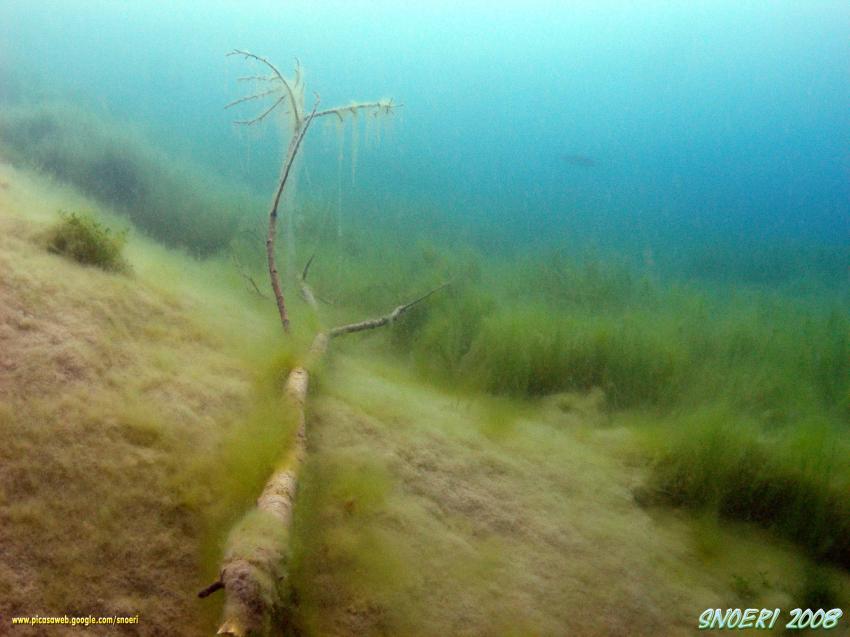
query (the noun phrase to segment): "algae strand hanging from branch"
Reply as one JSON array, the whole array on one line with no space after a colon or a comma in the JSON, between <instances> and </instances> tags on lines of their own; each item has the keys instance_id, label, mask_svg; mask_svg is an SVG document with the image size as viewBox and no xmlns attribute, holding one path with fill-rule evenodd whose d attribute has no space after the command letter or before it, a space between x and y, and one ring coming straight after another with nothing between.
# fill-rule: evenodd
<instances>
[{"instance_id":1,"label":"algae strand hanging from branch","mask_svg":"<svg viewBox=\"0 0 850 637\"><path fill-rule=\"evenodd\" d=\"M260 123L273 112L280 111L287 117L291 135L288 148L282 165L279 179L269 214L269 224L266 242L266 252L271 284L284 331L289 332L289 318L275 255L275 247L280 203L307 130L316 118L334 116L342 123L347 115L355 118L360 111L370 112L374 115L390 115L397 106L391 99L368 102L355 102L345 106L317 110L321 100L316 93L313 109L305 116L303 75L297 58L294 78L288 79L283 76L277 67L266 58L243 50L234 50L227 56L242 56L245 60L260 64L269 75L252 75L239 78L240 81L258 82L264 85L259 91L237 99L226 105L226 109L248 103L268 100L272 103L253 118L234 121L240 125L252 125ZM293 211L289 209L290 221Z\"/></svg>"}]
</instances>

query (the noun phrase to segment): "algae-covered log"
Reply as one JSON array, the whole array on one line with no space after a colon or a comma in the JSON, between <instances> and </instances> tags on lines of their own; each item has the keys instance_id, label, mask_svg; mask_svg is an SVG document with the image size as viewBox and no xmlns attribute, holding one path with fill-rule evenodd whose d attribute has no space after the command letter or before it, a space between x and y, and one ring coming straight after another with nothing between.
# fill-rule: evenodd
<instances>
[{"instance_id":1,"label":"algae-covered log","mask_svg":"<svg viewBox=\"0 0 850 637\"><path fill-rule=\"evenodd\" d=\"M412 301L399 306L383 316L322 331L313 340L306 363L293 369L288 375L284 389L284 417L296 418L295 437L283 460L267 482L254 509L231 531L218 580L198 594L203 597L223 588L226 596L223 618L218 634L236 637L268 634L274 616L283 621L288 590L287 548L300 471L306 456L306 421L305 410L309 384L309 370L324 356L331 338L385 326L396 320L413 307L447 285L443 284ZM301 286L313 297L305 278Z\"/></svg>"},{"instance_id":2,"label":"algae-covered log","mask_svg":"<svg viewBox=\"0 0 850 637\"><path fill-rule=\"evenodd\" d=\"M266 484L254 510L248 513L230 533L218 581L198 594L203 598L218 590L224 589L226 596L223 618L218 634L239 637L254 634L267 634L275 617L281 614L288 581L287 550L300 469L306 455L306 428L305 407L309 383L308 363L304 366L295 367L289 374L285 384L282 418L295 418L295 436L290 448ZM327 336L321 332L313 341L308 361L318 360L326 352Z\"/></svg>"},{"instance_id":3,"label":"algae-covered log","mask_svg":"<svg viewBox=\"0 0 850 637\"><path fill-rule=\"evenodd\" d=\"M287 552L300 471L306 456L306 429L305 408L309 384L309 370L324 356L330 339L341 335L378 328L392 323L412 307L430 296L444 285L379 317L320 331L314 339L304 364L296 367L288 374L284 389L283 418L296 418L295 437L278 467L269 479L253 510L246 515L230 533L218 580L198 594L202 598L220 590L225 592L223 619L217 634L238 637L268 634L276 619L283 623L288 584ZM283 103L290 121L291 137L270 210L266 250L271 285L284 331L289 332L289 317L275 258L278 214L281 201L307 130L314 118L333 115L342 120L346 114L355 115L362 110L389 115L395 107L391 101L360 103L318 111L318 96L311 112L305 116L303 104L303 85L299 66L293 80L288 80L265 58L243 51L235 51L231 53L262 64L272 75L247 77L270 84L271 88L231 102L227 107L277 96L276 101L255 118L238 122L242 124L257 124ZM312 257L299 278L301 295L314 311L318 311L315 295L306 281Z\"/></svg>"}]
</instances>

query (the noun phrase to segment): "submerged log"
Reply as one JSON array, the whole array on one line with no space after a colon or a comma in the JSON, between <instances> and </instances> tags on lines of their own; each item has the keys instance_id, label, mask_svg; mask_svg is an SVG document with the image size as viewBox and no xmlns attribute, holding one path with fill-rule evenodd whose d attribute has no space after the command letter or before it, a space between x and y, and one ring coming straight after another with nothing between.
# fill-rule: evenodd
<instances>
[{"instance_id":1,"label":"submerged log","mask_svg":"<svg viewBox=\"0 0 850 637\"><path fill-rule=\"evenodd\" d=\"M306 456L306 433L305 408L309 384L309 370L324 356L331 338L350 333L377 328L391 323L412 307L446 285L446 283L413 301L399 306L384 316L319 332L313 340L305 363L291 370L284 386L285 415L294 419L295 436L287 453L266 484L253 510L231 531L218 580L198 593L199 597L206 597L219 590L224 590L226 596L222 623L217 634L238 637L269 634L274 618L282 613L287 596L288 578L287 552L300 471ZM242 50L236 50L230 53L263 65L272 74L266 77L251 77L273 85L270 89L235 100L224 108L228 108L269 97L280 96L257 117L235 123L249 125L259 123L284 103L291 128L291 137L271 206L265 247L271 285L283 329L289 333L289 317L276 261L276 243L278 210L300 148L312 121L318 117L335 116L342 121L346 115L354 116L360 112L391 115L398 106L390 100L357 103L318 111L318 95L308 115L303 104L304 89L299 64L294 79L289 80L267 59ZM318 309L315 295L307 282L312 256L299 277L301 295L314 311Z\"/></svg>"},{"instance_id":2,"label":"submerged log","mask_svg":"<svg viewBox=\"0 0 850 637\"><path fill-rule=\"evenodd\" d=\"M253 510L231 532L218 580L200 592L198 597L205 597L218 590L224 590L226 597L222 623L217 634L232 637L268 634L276 617L284 621L285 601L288 597L288 574L287 553L300 472L306 457L306 422L305 411L309 385L309 372L325 355L331 338L384 326L393 322L413 307L447 285L445 283L410 302L400 305L385 315L365 321L344 325L319 333L314 339L304 364L291 370L284 385L285 410L295 421L295 435L290 448L283 460L267 482ZM308 293L307 298L314 299L304 276L301 285Z\"/></svg>"},{"instance_id":3,"label":"submerged log","mask_svg":"<svg viewBox=\"0 0 850 637\"><path fill-rule=\"evenodd\" d=\"M266 484L257 501L256 506L231 533L227 543L227 548L218 580L198 594L201 598L223 588L226 596L223 618L218 634L233 637L268 634L275 616L280 615L286 598L288 578L287 552L288 538L292 523L299 473L306 456L306 422L305 411L309 382L309 368L323 356L327 348L328 338L325 333L319 333L312 343L306 363L291 370L284 385L284 409L288 417L295 419L295 435L289 450Z\"/></svg>"}]
</instances>

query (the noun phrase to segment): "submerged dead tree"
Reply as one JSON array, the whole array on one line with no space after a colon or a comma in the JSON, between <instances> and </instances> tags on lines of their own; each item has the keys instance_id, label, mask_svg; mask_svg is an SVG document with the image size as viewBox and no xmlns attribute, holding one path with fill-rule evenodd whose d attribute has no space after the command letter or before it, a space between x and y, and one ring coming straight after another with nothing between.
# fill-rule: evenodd
<instances>
[{"instance_id":1,"label":"submerged dead tree","mask_svg":"<svg viewBox=\"0 0 850 637\"><path fill-rule=\"evenodd\" d=\"M204 597L223 589L226 596L223 619L217 634L235 637L267 634L271 628L273 619L282 615L288 587L286 560L289 530L291 526L300 470L306 455L306 424L305 411L309 382L309 371L324 355L331 339L347 334L384 327L446 285L446 283L409 302L400 305L383 316L319 331L313 340L305 361L290 372L286 380L283 394L288 416L293 418L295 434L291 446L266 484L254 510L230 533L218 580L198 594ZM312 122L320 117L336 117L342 123L346 115L356 116L360 111L375 116L391 114L396 107L391 100L357 103L319 111L320 100L317 94L311 111L305 111L303 79L299 63L293 79L288 79L266 58L241 50L234 50L230 54L260 64L264 73L239 79L243 81L257 81L268 88L231 102L225 108L269 98L275 100L254 118L236 122L245 125L257 124L276 111L283 111L288 118L290 139L269 213L266 254L271 285L284 331L289 332L290 324L287 306L276 261L277 225L282 198L290 180L301 145ZM316 295L307 281L312 256L298 278L301 297L317 313Z\"/></svg>"}]
</instances>

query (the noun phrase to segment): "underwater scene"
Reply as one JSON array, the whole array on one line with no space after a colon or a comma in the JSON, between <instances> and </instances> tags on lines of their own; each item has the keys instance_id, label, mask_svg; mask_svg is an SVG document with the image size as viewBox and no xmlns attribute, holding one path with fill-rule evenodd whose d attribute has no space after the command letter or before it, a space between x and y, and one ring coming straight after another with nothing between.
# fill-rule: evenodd
<instances>
[{"instance_id":1,"label":"underwater scene","mask_svg":"<svg viewBox=\"0 0 850 637\"><path fill-rule=\"evenodd\" d=\"M850 635L850 4L839 0L333 1L2 0L0 4L0 635L519 637L669 636L730 633Z\"/></svg>"}]
</instances>

